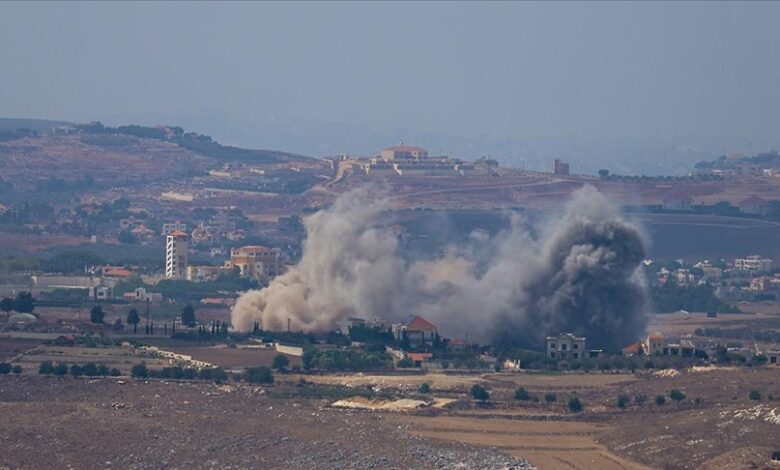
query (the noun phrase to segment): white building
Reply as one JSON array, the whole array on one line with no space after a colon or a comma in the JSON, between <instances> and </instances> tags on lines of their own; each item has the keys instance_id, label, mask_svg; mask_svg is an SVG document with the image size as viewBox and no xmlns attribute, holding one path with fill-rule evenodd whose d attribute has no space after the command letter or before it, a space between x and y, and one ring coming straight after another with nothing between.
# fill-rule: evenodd
<instances>
[{"instance_id":1,"label":"white building","mask_svg":"<svg viewBox=\"0 0 780 470\"><path fill-rule=\"evenodd\" d=\"M188 244L188 235L182 231L173 231L166 236L166 266L165 277L172 279L186 279L187 256Z\"/></svg>"},{"instance_id":2,"label":"white building","mask_svg":"<svg viewBox=\"0 0 780 470\"><path fill-rule=\"evenodd\" d=\"M566 333L556 336L551 336L547 337L547 357L551 359L562 360L567 360L571 359L575 360L587 357L586 344L586 338L577 336L571 333Z\"/></svg>"},{"instance_id":3,"label":"white building","mask_svg":"<svg viewBox=\"0 0 780 470\"><path fill-rule=\"evenodd\" d=\"M734 269L742 271L767 272L772 271L772 259L764 258L758 255L752 255L744 258L736 258L734 262Z\"/></svg>"},{"instance_id":4,"label":"white building","mask_svg":"<svg viewBox=\"0 0 780 470\"><path fill-rule=\"evenodd\" d=\"M162 235L166 236L176 231L187 232L187 225L179 221L176 221L172 223L164 223L162 226Z\"/></svg>"}]
</instances>

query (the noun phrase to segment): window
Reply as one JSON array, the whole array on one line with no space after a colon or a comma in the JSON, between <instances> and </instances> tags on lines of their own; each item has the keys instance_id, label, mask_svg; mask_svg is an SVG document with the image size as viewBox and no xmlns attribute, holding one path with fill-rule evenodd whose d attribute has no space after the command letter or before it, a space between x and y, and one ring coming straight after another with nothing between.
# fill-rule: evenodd
<instances>
[{"instance_id":1,"label":"window","mask_svg":"<svg viewBox=\"0 0 780 470\"><path fill-rule=\"evenodd\" d=\"M575 343L574 345L573 343L573 349L579 349L579 344Z\"/></svg>"},{"instance_id":2,"label":"window","mask_svg":"<svg viewBox=\"0 0 780 470\"><path fill-rule=\"evenodd\" d=\"M578 353L573 353L573 357L574 359L578 359Z\"/></svg>"},{"instance_id":3,"label":"window","mask_svg":"<svg viewBox=\"0 0 780 470\"><path fill-rule=\"evenodd\" d=\"M561 350L565 351L567 350L567 346L566 344L562 344L561 346Z\"/></svg>"},{"instance_id":4,"label":"window","mask_svg":"<svg viewBox=\"0 0 780 470\"><path fill-rule=\"evenodd\" d=\"M555 358L556 357L556 353L555 352L551 352L550 355L551 358Z\"/></svg>"},{"instance_id":5,"label":"window","mask_svg":"<svg viewBox=\"0 0 780 470\"><path fill-rule=\"evenodd\" d=\"M550 343L549 346L551 349L555 349L556 345L555 343Z\"/></svg>"}]
</instances>

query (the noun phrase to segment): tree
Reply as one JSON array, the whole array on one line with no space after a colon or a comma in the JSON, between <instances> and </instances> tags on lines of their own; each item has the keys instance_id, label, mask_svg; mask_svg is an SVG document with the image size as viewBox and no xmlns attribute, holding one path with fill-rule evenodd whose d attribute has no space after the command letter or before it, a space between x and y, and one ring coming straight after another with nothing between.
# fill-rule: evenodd
<instances>
[{"instance_id":1,"label":"tree","mask_svg":"<svg viewBox=\"0 0 780 470\"><path fill-rule=\"evenodd\" d=\"M136 308L131 308L127 315L126 322L129 324L133 325L133 334L135 335L137 331L137 326L140 322L140 317L138 312Z\"/></svg>"},{"instance_id":2,"label":"tree","mask_svg":"<svg viewBox=\"0 0 780 470\"><path fill-rule=\"evenodd\" d=\"M761 400L761 394L758 390L754 389L749 392L749 399L752 400L757 401Z\"/></svg>"},{"instance_id":3,"label":"tree","mask_svg":"<svg viewBox=\"0 0 780 470\"><path fill-rule=\"evenodd\" d=\"M97 365L94 363L87 363L82 367L82 371L83 375L90 377L93 377L99 375Z\"/></svg>"},{"instance_id":4,"label":"tree","mask_svg":"<svg viewBox=\"0 0 780 470\"><path fill-rule=\"evenodd\" d=\"M131 369L131 377L136 378L147 378L149 375L149 371L145 363L135 364Z\"/></svg>"},{"instance_id":5,"label":"tree","mask_svg":"<svg viewBox=\"0 0 780 470\"><path fill-rule=\"evenodd\" d=\"M610 173L609 170L605 169L599 169L598 172L599 176L603 178L607 177Z\"/></svg>"},{"instance_id":6,"label":"tree","mask_svg":"<svg viewBox=\"0 0 780 470\"><path fill-rule=\"evenodd\" d=\"M550 393L546 393L544 396L545 401L549 403L555 402L557 399L557 397L555 393L549 392Z\"/></svg>"},{"instance_id":7,"label":"tree","mask_svg":"<svg viewBox=\"0 0 780 470\"><path fill-rule=\"evenodd\" d=\"M22 367L19 365L14 365L12 369L12 372L15 374L21 374L23 371Z\"/></svg>"},{"instance_id":8,"label":"tree","mask_svg":"<svg viewBox=\"0 0 780 470\"><path fill-rule=\"evenodd\" d=\"M514 399L517 400L522 401L526 401L530 399L530 395L527 390L523 387L519 387L515 392L514 395Z\"/></svg>"},{"instance_id":9,"label":"tree","mask_svg":"<svg viewBox=\"0 0 780 470\"><path fill-rule=\"evenodd\" d=\"M272 364L272 367L277 370L281 370L286 369L289 364L289 360L284 354L279 354L274 357Z\"/></svg>"},{"instance_id":10,"label":"tree","mask_svg":"<svg viewBox=\"0 0 780 470\"><path fill-rule=\"evenodd\" d=\"M626 406L630 401L630 399L628 395L624 394L619 394L617 398L617 406L620 408L625 408Z\"/></svg>"},{"instance_id":11,"label":"tree","mask_svg":"<svg viewBox=\"0 0 780 470\"><path fill-rule=\"evenodd\" d=\"M4 374L2 375L8 374L13 370L12 365L9 363L2 362L1 364L0 362L0 374Z\"/></svg>"},{"instance_id":12,"label":"tree","mask_svg":"<svg viewBox=\"0 0 780 470\"><path fill-rule=\"evenodd\" d=\"M61 363L58 363L57 365L53 367L53 374L61 377L67 374L68 372L68 368L65 364Z\"/></svg>"},{"instance_id":13,"label":"tree","mask_svg":"<svg viewBox=\"0 0 780 470\"><path fill-rule=\"evenodd\" d=\"M192 327L197 324L197 320L195 315L195 311L192 305L188 303L183 309L182 312L181 321L185 326Z\"/></svg>"},{"instance_id":14,"label":"tree","mask_svg":"<svg viewBox=\"0 0 780 470\"><path fill-rule=\"evenodd\" d=\"M659 394L655 398L655 403L658 405L664 405L666 401L665 397L664 396Z\"/></svg>"},{"instance_id":15,"label":"tree","mask_svg":"<svg viewBox=\"0 0 780 470\"><path fill-rule=\"evenodd\" d=\"M400 360L399 360L397 364L398 368L410 368L414 367L414 364L412 360L408 358L404 358Z\"/></svg>"},{"instance_id":16,"label":"tree","mask_svg":"<svg viewBox=\"0 0 780 470\"><path fill-rule=\"evenodd\" d=\"M35 300L30 292L24 291L18 293L16 298L13 301L13 310L22 313L32 313L35 307Z\"/></svg>"},{"instance_id":17,"label":"tree","mask_svg":"<svg viewBox=\"0 0 780 470\"><path fill-rule=\"evenodd\" d=\"M686 398L686 394L681 391L676 389L670 390L669 397L679 403L681 401Z\"/></svg>"},{"instance_id":18,"label":"tree","mask_svg":"<svg viewBox=\"0 0 780 470\"><path fill-rule=\"evenodd\" d=\"M105 313L103 311L101 306L98 305L93 307L90 311L90 320L92 323L101 324L104 322Z\"/></svg>"},{"instance_id":19,"label":"tree","mask_svg":"<svg viewBox=\"0 0 780 470\"><path fill-rule=\"evenodd\" d=\"M418 391L419 393L426 394L430 393L431 389L430 385L427 383L423 383L419 386Z\"/></svg>"},{"instance_id":20,"label":"tree","mask_svg":"<svg viewBox=\"0 0 780 470\"><path fill-rule=\"evenodd\" d=\"M250 383L257 384L274 384L274 378L271 369L261 366L259 367L254 367L246 368L244 374L244 380Z\"/></svg>"},{"instance_id":21,"label":"tree","mask_svg":"<svg viewBox=\"0 0 780 470\"><path fill-rule=\"evenodd\" d=\"M83 375L83 367L77 364L73 364L70 368L70 374L74 377L79 377Z\"/></svg>"},{"instance_id":22,"label":"tree","mask_svg":"<svg viewBox=\"0 0 780 470\"><path fill-rule=\"evenodd\" d=\"M116 369L115 367L110 369L108 375L114 377L116 377L121 376L121 372L117 367Z\"/></svg>"},{"instance_id":23,"label":"tree","mask_svg":"<svg viewBox=\"0 0 780 470\"><path fill-rule=\"evenodd\" d=\"M485 387L479 384L476 384L472 386L470 391L473 398L481 401L482 402L489 400L489 393Z\"/></svg>"},{"instance_id":24,"label":"tree","mask_svg":"<svg viewBox=\"0 0 780 470\"><path fill-rule=\"evenodd\" d=\"M572 412L577 413L581 411L582 409L582 405L577 396L570 398L567 405L568 405L568 409Z\"/></svg>"},{"instance_id":25,"label":"tree","mask_svg":"<svg viewBox=\"0 0 780 470\"><path fill-rule=\"evenodd\" d=\"M38 373L42 375L48 375L53 373L54 369L54 367L51 361L45 361L41 363L40 362Z\"/></svg>"},{"instance_id":26,"label":"tree","mask_svg":"<svg viewBox=\"0 0 780 470\"><path fill-rule=\"evenodd\" d=\"M0 299L0 311L7 312L9 312L13 310L14 305L14 301L12 298L8 297L3 297L5 298Z\"/></svg>"}]
</instances>

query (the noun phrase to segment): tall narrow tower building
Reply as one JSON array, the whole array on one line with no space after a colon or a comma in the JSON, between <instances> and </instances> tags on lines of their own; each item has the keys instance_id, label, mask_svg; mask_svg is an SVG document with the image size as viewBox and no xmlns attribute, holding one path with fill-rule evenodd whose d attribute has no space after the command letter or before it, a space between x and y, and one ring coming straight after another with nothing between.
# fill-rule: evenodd
<instances>
[{"instance_id":1,"label":"tall narrow tower building","mask_svg":"<svg viewBox=\"0 0 780 470\"><path fill-rule=\"evenodd\" d=\"M188 242L188 235L184 232L180 230L175 230L167 235L166 240L166 278L177 279L185 279L186 277Z\"/></svg>"}]
</instances>

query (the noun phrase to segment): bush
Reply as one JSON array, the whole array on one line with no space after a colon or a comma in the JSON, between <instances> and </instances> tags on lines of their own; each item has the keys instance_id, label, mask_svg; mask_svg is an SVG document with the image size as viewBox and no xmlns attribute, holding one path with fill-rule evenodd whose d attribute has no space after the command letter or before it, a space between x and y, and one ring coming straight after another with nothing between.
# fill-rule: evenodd
<instances>
[{"instance_id":1,"label":"bush","mask_svg":"<svg viewBox=\"0 0 780 470\"><path fill-rule=\"evenodd\" d=\"M73 364L70 368L70 374L74 377L79 377L83 375L83 367L77 364Z\"/></svg>"},{"instance_id":2,"label":"bush","mask_svg":"<svg viewBox=\"0 0 780 470\"><path fill-rule=\"evenodd\" d=\"M545 401L549 403L555 402L557 399L557 397L555 393L549 392L550 393L546 393L544 396Z\"/></svg>"},{"instance_id":3,"label":"bush","mask_svg":"<svg viewBox=\"0 0 780 470\"><path fill-rule=\"evenodd\" d=\"M61 377L67 374L68 372L68 368L65 364L59 363L57 365L53 367L53 374Z\"/></svg>"},{"instance_id":4,"label":"bush","mask_svg":"<svg viewBox=\"0 0 780 470\"><path fill-rule=\"evenodd\" d=\"M145 363L135 364L137 365L132 366L131 371L131 377L136 378L145 378L149 377L149 371Z\"/></svg>"},{"instance_id":5,"label":"bush","mask_svg":"<svg viewBox=\"0 0 780 470\"><path fill-rule=\"evenodd\" d=\"M105 312L103 312L102 307L98 306L94 306L90 312L90 321L93 323L100 324L104 323Z\"/></svg>"},{"instance_id":6,"label":"bush","mask_svg":"<svg viewBox=\"0 0 780 470\"><path fill-rule=\"evenodd\" d=\"M271 370L267 367L259 366L261 367L254 367L246 368L243 377L247 382L255 384L274 384L274 378Z\"/></svg>"},{"instance_id":7,"label":"bush","mask_svg":"<svg viewBox=\"0 0 780 470\"><path fill-rule=\"evenodd\" d=\"M514 394L514 399L517 400L522 401L526 401L530 399L531 398L529 393L528 392L524 387L517 388Z\"/></svg>"},{"instance_id":8,"label":"bush","mask_svg":"<svg viewBox=\"0 0 780 470\"><path fill-rule=\"evenodd\" d=\"M479 384L474 384L471 388L470 392L472 397L483 402L489 400L489 393L486 388Z\"/></svg>"},{"instance_id":9,"label":"bush","mask_svg":"<svg viewBox=\"0 0 780 470\"><path fill-rule=\"evenodd\" d=\"M661 405L665 404L666 400L664 396L662 395L657 395L655 398L655 402L657 405Z\"/></svg>"},{"instance_id":10,"label":"bush","mask_svg":"<svg viewBox=\"0 0 780 470\"><path fill-rule=\"evenodd\" d=\"M48 375L53 373L54 371L54 367L51 361L43 361L39 366L38 373L42 375Z\"/></svg>"},{"instance_id":11,"label":"bush","mask_svg":"<svg viewBox=\"0 0 780 470\"><path fill-rule=\"evenodd\" d=\"M628 395L624 394L619 394L617 398L617 406L620 408L625 408L626 406L630 401L630 399Z\"/></svg>"},{"instance_id":12,"label":"bush","mask_svg":"<svg viewBox=\"0 0 780 470\"><path fill-rule=\"evenodd\" d=\"M290 362L286 355L279 354L274 357L272 364L273 369L280 370L286 369Z\"/></svg>"},{"instance_id":13,"label":"bush","mask_svg":"<svg viewBox=\"0 0 780 470\"><path fill-rule=\"evenodd\" d=\"M780 450L773 452L771 459L773 461L780 461Z\"/></svg>"},{"instance_id":14,"label":"bush","mask_svg":"<svg viewBox=\"0 0 780 470\"><path fill-rule=\"evenodd\" d=\"M108 375L115 377L121 376L121 371L117 368L113 367L115 368L111 368Z\"/></svg>"},{"instance_id":15,"label":"bush","mask_svg":"<svg viewBox=\"0 0 780 470\"><path fill-rule=\"evenodd\" d=\"M414 367L414 364L412 360L408 358L404 358L400 360L399 360L397 364L398 369L399 368L410 368Z\"/></svg>"},{"instance_id":16,"label":"bush","mask_svg":"<svg viewBox=\"0 0 780 470\"><path fill-rule=\"evenodd\" d=\"M640 406L644 404L647 400L647 396L642 394L635 396L635 398L634 400L636 404Z\"/></svg>"},{"instance_id":17,"label":"bush","mask_svg":"<svg viewBox=\"0 0 780 470\"><path fill-rule=\"evenodd\" d=\"M99 375L97 365L93 363L88 363L83 366L82 371L83 375L87 376L92 377Z\"/></svg>"},{"instance_id":18,"label":"bush","mask_svg":"<svg viewBox=\"0 0 780 470\"><path fill-rule=\"evenodd\" d=\"M573 397L569 399L568 404L568 409L572 412L576 413L581 411L582 409L582 405L580 401L577 397Z\"/></svg>"},{"instance_id":19,"label":"bush","mask_svg":"<svg viewBox=\"0 0 780 470\"><path fill-rule=\"evenodd\" d=\"M8 374L12 371L12 367L10 363L8 363L2 362L4 363L0 363L0 374Z\"/></svg>"},{"instance_id":20,"label":"bush","mask_svg":"<svg viewBox=\"0 0 780 470\"><path fill-rule=\"evenodd\" d=\"M418 391L420 393L427 394L431 392L431 388L429 384L427 383L423 383L419 386Z\"/></svg>"},{"instance_id":21,"label":"bush","mask_svg":"<svg viewBox=\"0 0 780 470\"><path fill-rule=\"evenodd\" d=\"M96 368L96 371L97 375L102 376L104 377L109 375L109 369L106 365L102 364L98 364Z\"/></svg>"},{"instance_id":22,"label":"bush","mask_svg":"<svg viewBox=\"0 0 780 470\"><path fill-rule=\"evenodd\" d=\"M21 374L23 371L22 367L19 365L14 365L12 369L12 372L15 374Z\"/></svg>"},{"instance_id":23,"label":"bush","mask_svg":"<svg viewBox=\"0 0 780 470\"><path fill-rule=\"evenodd\" d=\"M669 392L669 397L679 403L681 401L687 396L680 390L674 389Z\"/></svg>"},{"instance_id":24,"label":"bush","mask_svg":"<svg viewBox=\"0 0 780 470\"><path fill-rule=\"evenodd\" d=\"M749 392L749 399L752 400L757 401L761 400L761 394L758 390L754 389Z\"/></svg>"}]
</instances>

